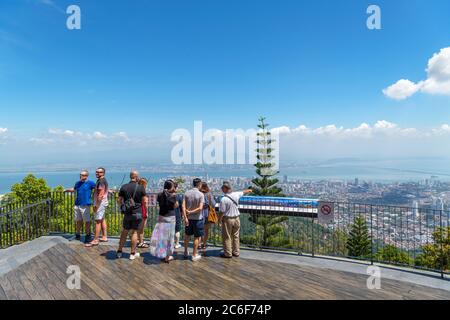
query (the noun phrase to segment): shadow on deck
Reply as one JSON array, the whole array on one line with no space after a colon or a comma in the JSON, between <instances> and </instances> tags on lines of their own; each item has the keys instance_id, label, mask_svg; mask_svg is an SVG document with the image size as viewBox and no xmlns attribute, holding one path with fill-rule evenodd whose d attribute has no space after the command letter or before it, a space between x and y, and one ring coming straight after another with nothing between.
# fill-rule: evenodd
<instances>
[{"instance_id":1,"label":"shadow on deck","mask_svg":"<svg viewBox=\"0 0 450 320\"><path fill-rule=\"evenodd\" d=\"M268 259L269 254L263 259L257 259L256 255L246 258L221 259L217 257L218 249L211 251L198 262L183 259L181 251L169 265L163 264L149 255L148 251L144 251L139 259L131 262L125 252L122 259L116 259L115 254L116 246L108 245L85 249L79 242L72 242L57 243L19 266L0 276L0 299L186 299L218 299L222 300L251 299L255 300L278 299L444 299L450 299L450 291L405 281L382 278L380 290L368 290L366 283L368 276L362 273L350 272L328 267L282 262ZM67 268L73 265L79 266L81 273L81 289L70 290L66 284L68 277ZM448 281L440 279L446 287Z\"/></svg>"}]
</instances>

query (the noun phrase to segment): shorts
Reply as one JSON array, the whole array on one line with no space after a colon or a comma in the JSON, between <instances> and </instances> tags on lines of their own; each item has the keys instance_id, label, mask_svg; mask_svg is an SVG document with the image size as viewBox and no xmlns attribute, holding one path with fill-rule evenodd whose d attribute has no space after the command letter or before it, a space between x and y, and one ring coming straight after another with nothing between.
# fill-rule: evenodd
<instances>
[{"instance_id":1,"label":"shorts","mask_svg":"<svg viewBox=\"0 0 450 320\"><path fill-rule=\"evenodd\" d=\"M79 221L90 222L90 206L76 206L78 205L74 206L74 220L78 222Z\"/></svg>"},{"instance_id":2,"label":"shorts","mask_svg":"<svg viewBox=\"0 0 450 320\"><path fill-rule=\"evenodd\" d=\"M139 230L143 222L143 220L141 217L137 218L132 216L125 216L123 220L123 228L126 230Z\"/></svg>"},{"instance_id":3,"label":"shorts","mask_svg":"<svg viewBox=\"0 0 450 320\"><path fill-rule=\"evenodd\" d=\"M102 201L99 207L97 208L97 212L95 214L95 220L103 220L105 215L107 206L108 206L108 202L106 201Z\"/></svg>"},{"instance_id":4,"label":"shorts","mask_svg":"<svg viewBox=\"0 0 450 320\"><path fill-rule=\"evenodd\" d=\"M185 227L185 234L188 236L194 235L195 238L204 236L204 219L200 219L202 220L189 220L189 225Z\"/></svg>"}]
</instances>

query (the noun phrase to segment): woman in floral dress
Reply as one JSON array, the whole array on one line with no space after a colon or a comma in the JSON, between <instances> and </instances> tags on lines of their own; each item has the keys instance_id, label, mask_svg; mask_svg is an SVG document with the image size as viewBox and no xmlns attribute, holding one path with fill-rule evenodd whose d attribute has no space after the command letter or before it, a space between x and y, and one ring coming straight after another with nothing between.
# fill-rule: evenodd
<instances>
[{"instance_id":1,"label":"woman in floral dress","mask_svg":"<svg viewBox=\"0 0 450 320\"><path fill-rule=\"evenodd\" d=\"M158 194L157 200L160 209L159 212L158 221L152 234L150 246L150 253L154 256L160 258L163 262L168 263L173 259L175 236L175 227L176 219L175 210L178 206L178 200L177 202L175 183L171 180L167 180L164 184L164 190Z\"/></svg>"}]
</instances>

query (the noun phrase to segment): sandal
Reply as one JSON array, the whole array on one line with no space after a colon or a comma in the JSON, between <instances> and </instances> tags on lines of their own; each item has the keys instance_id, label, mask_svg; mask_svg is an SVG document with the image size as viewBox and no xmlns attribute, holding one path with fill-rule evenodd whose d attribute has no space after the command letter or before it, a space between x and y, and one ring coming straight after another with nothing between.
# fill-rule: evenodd
<instances>
[{"instance_id":1,"label":"sandal","mask_svg":"<svg viewBox=\"0 0 450 320\"><path fill-rule=\"evenodd\" d=\"M108 242L108 239L105 240L101 239L99 241L104 243Z\"/></svg>"},{"instance_id":2,"label":"sandal","mask_svg":"<svg viewBox=\"0 0 450 320\"><path fill-rule=\"evenodd\" d=\"M85 247L91 247L98 246L99 244L98 240L97 242L92 241L92 242L85 244Z\"/></svg>"},{"instance_id":3,"label":"sandal","mask_svg":"<svg viewBox=\"0 0 450 320\"><path fill-rule=\"evenodd\" d=\"M149 248L149 244L144 242L142 242L138 244L137 247L140 248Z\"/></svg>"}]
</instances>

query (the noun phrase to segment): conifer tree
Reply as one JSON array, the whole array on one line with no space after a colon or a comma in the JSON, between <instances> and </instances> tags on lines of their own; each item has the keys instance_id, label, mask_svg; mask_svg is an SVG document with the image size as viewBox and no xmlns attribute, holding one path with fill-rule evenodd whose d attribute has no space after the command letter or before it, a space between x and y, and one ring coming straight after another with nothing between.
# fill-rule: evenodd
<instances>
[{"instance_id":1,"label":"conifer tree","mask_svg":"<svg viewBox=\"0 0 450 320\"><path fill-rule=\"evenodd\" d=\"M252 180L253 184L255 185L254 194L264 196L284 196L282 193L282 189L276 186L279 181L275 176L280 172L274 169L275 165L273 151L273 144L275 141L272 137L269 128L269 124L265 123L266 118L260 116L258 127L260 130L257 134L257 141L256 139L257 147L256 151L257 153L257 162L255 165L258 177Z\"/></svg>"},{"instance_id":2,"label":"conifer tree","mask_svg":"<svg viewBox=\"0 0 450 320\"><path fill-rule=\"evenodd\" d=\"M273 168L275 167L273 152L273 143L276 141L272 139L269 129L269 125L265 122L265 117L260 117L258 127L260 129L257 135L257 147L256 151L257 155L257 162L255 165L257 177L252 180L254 186L253 191L254 195L263 196L284 197L281 188L277 187L279 180L275 177L279 172ZM257 225L257 230L261 230L261 242L262 246L269 246L277 241L277 238L282 240L283 236L282 233L284 230L282 223L288 220L288 217L282 216L265 215L259 214L251 214L249 220Z\"/></svg>"},{"instance_id":3,"label":"conifer tree","mask_svg":"<svg viewBox=\"0 0 450 320\"><path fill-rule=\"evenodd\" d=\"M367 258L371 253L371 239L366 221L364 217L359 215L355 217L348 236L347 243L348 255L351 257Z\"/></svg>"}]
</instances>

